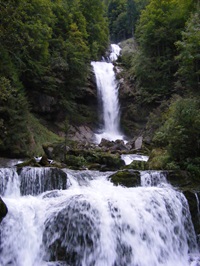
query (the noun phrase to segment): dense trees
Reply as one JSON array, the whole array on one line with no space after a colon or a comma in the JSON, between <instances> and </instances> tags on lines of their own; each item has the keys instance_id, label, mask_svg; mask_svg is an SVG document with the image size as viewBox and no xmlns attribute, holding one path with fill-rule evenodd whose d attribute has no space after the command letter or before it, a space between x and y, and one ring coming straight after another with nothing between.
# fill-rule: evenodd
<instances>
[{"instance_id":1,"label":"dense trees","mask_svg":"<svg viewBox=\"0 0 200 266\"><path fill-rule=\"evenodd\" d=\"M183 99L168 103L167 120L158 125L155 140L168 149L172 157L182 158L185 145L199 145L198 140L199 119L197 114L199 110L200 58L200 16L199 1L194 0L45 0L0 0L0 118L0 150L9 152L13 146L17 153L24 148L31 141L30 128L26 122L30 113L34 109L30 103L33 95L43 95L57 98L56 108L62 110L63 118L78 115L78 98L81 94L81 89L86 83L91 60L95 60L101 57L107 49L109 40L109 28L111 41L117 42L130 37L135 39L137 48L126 59L122 59L134 88L135 97L139 104L148 104L154 107L171 98L174 93L182 95ZM181 108L198 118L194 121L177 111ZM174 155L170 148L177 146L178 154ZM195 127L190 130L187 125L192 123ZM190 133L195 143L188 141ZM192 158L193 154L188 154L186 158ZM174 137L170 141L170 134ZM190 104L194 109L189 109Z\"/></svg>"},{"instance_id":2,"label":"dense trees","mask_svg":"<svg viewBox=\"0 0 200 266\"><path fill-rule=\"evenodd\" d=\"M141 12L146 6L150 1L151 0L107 0L106 3L108 9L107 13L108 13L109 26L110 34L110 38L112 42L118 42L131 37L134 37L134 32L136 27L137 21L139 18Z\"/></svg>"},{"instance_id":3,"label":"dense trees","mask_svg":"<svg viewBox=\"0 0 200 266\"><path fill-rule=\"evenodd\" d=\"M179 0L164 0L160 1L156 0L152 0L150 3L142 13L136 31L137 40L140 46L139 50L133 61L133 66L139 87L149 95L149 102L163 99L165 97L169 97L173 91L174 81L175 83L174 75L177 69L177 63L174 59L177 53L176 45L176 41L181 38L181 32L184 28L185 23L192 9L192 1L182 1L181 4Z\"/></svg>"},{"instance_id":4,"label":"dense trees","mask_svg":"<svg viewBox=\"0 0 200 266\"><path fill-rule=\"evenodd\" d=\"M192 170L199 169L200 147L199 139L200 125L199 121L200 101L200 94L199 90L200 82L200 16L199 1L191 0L152 0L145 4L136 25L135 36L136 47L134 51L122 57L122 62L127 69L133 88L136 105L137 104L148 106L153 112L149 120L149 124L153 123L150 127L152 132L156 129L154 137L154 145L163 149L167 164L162 166L171 168L176 167ZM137 1L135 1L137 7Z\"/></svg>"},{"instance_id":5,"label":"dense trees","mask_svg":"<svg viewBox=\"0 0 200 266\"><path fill-rule=\"evenodd\" d=\"M26 99L24 93L20 87L13 87L8 79L2 76L0 79L0 146L1 154L6 154L10 155L15 154L15 155L26 154L26 149L30 140L28 131L26 126L27 122L28 114L28 108Z\"/></svg>"},{"instance_id":6,"label":"dense trees","mask_svg":"<svg viewBox=\"0 0 200 266\"><path fill-rule=\"evenodd\" d=\"M200 88L200 11L199 9L193 14L192 14L186 24L186 28L182 33L182 39L176 42L177 47L179 52L176 58L178 60L179 66L177 73L179 75L179 79L181 83L182 88L186 88L196 90Z\"/></svg>"},{"instance_id":7,"label":"dense trees","mask_svg":"<svg viewBox=\"0 0 200 266\"><path fill-rule=\"evenodd\" d=\"M85 76L85 71L90 60L96 58L106 51L108 43L108 30L106 20L104 16L104 10L102 1L86 1L82 0L72 1L66 0L58 1L42 0L26 1L22 0L16 1L9 0L7 1L1 1L1 52L1 61L5 60L4 74L7 74L12 70L6 69L7 62L9 58L16 71L19 78L27 87L31 84L31 88L34 88L34 82L42 88L45 86L45 80L41 80L43 75L51 76L53 71L52 69L54 60L61 63L61 73L64 67L69 76L73 79L73 74L78 75L80 78ZM51 79L54 87L55 80ZM47 79L50 83L50 78Z\"/></svg>"},{"instance_id":8,"label":"dense trees","mask_svg":"<svg viewBox=\"0 0 200 266\"><path fill-rule=\"evenodd\" d=\"M7 94L10 105L10 117L15 125L15 131L22 132L21 126L18 126L18 108L12 99L16 89L20 100L25 103L21 107L22 120L26 119L22 114L28 112L28 105L29 99L32 99L32 95L41 94L48 95L59 99L57 108L61 108L64 114L70 112L74 114L76 106L74 100L79 93L78 87L85 84L90 65L90 61L98 58L105 52L108 46L108 29L104 6L101 0L88 1L84 0L19 0L0 0L0 62L1 66L0 71L1 82L0 87L0 98ZM12 135L15 134L12 127L6 124L7 140L12 146ZM5 122L4 115L7 111L2 105L1 110L1 129L4 128ZM4 133L0 137L0 142L5 144ZM26 124L23 129L28 135L28 129ZM30 104L29 108L30 112L32 108Z\"/></svg>"}]
</instances>

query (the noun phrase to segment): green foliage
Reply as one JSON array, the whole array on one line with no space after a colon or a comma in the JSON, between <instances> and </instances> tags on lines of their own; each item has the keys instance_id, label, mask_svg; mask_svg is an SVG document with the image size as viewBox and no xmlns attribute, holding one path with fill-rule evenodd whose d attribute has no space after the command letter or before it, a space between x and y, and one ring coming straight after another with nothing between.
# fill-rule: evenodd
<instances>
[{"instance_id":1,"label":"green foliage","mask_svg":"<svg viewBox=\"0 0 200 266\"><path fill-rule=\"evenodd\" d=\"M122 40L124 40L133 36L134 28L135 30L135 24L138 17L138 12L137 7L134 0L112 0L109 2L108 9L109 26L110 32L110 37L113 42L118 42Z\"/></svg>"},{"instance_id":2,"label":"green foliage","mask_svg":"<svg viewBox=\"0 0 200 266\"><path fill-rule=\"evenodd\" d=\"M103 54L108 44L108 29L106 20L104 16L104 7L101 0L96 1L80 0L75 1L65 0L58 1L42 0L24 1L26 0L15 1L11 0L5 1L0 0L1 8L1 21L0 30L1 46L0 44L2 65L6 66L1 70L6 77L11 70L7 66L7 60L11 62L19 78L27 90L38 90L50 93L60 93L62 97L69 96L72 88L84 83L86 79L90 59L94 59ZM77 92L73 91L74 95Z\"/></svg>"},{"instance_id":3,"label":"green foliage","mask_svg":"<svg viewBox=\"0 0 200 266\"><path fill-rule=\"evenodd\" d=\"M170 161L170 157L168 151L164 149L156 148L157 149L153 149L150 155L149 162L148 160L148 165L149 169L160 170L168 169L167 166L167 165Z\"/></svg>"},{"instance_id":4,"label":"green foliage","mask_svg":"<svg viewBox=\"0 0 200 266\"><path fill-rule=\"evenodd\" d=\"M177 76L178 74L182 84L182 87L189 87L189 89L196 89L196 90L200 88L200 10L198 9L195 13L191 15L191 16L187 22L185 31L183 32L182 33L182 40L180 40L176 43L179 53L177 57L176 58L179 64L179 69L178 67Z\"/></svg>"},{"instance_id":5,"label":"green foliage","mask_svg":"<svg viewBox=\"0 0 200 266\"><path fill-rule=\"evenodd\" d=\"M172 159L182 165L184 165L184 162L190 159L194 159L200 155L200 106L199 101L190 98L186 99L180 98L172 102L166 115L166 120L163 125L159 128L154 137L154 141L158 144L157 145L166 147Z\"/></svg>"},{"instance_id":6,"label":"green foliage","mask_svg":"<svg viewBox=\"0 0 200 266\"><path fill-rule=\"evenodd\" d=\"M1 84L0 98L2 102L7 97L8 106L3 103L0 108L0 125L2 134L0 138L0 150L6 151L16 143L16 148L17 152L24 151L27 147L28 142L34 139L32 133L37 135L35 128L30 133L26 125L27 118L29 97L38 99L40 94L49 96L58 99L57 110L62 110L63 117L78 113L78 105L75 101L81 92L76 87L84 87L86 82L90 67L90 60L94 60L103 55L108 45L108 29L107 20L105 16L105 7L101 0L20 0L0 0L1 11L0 26L0 62L1 66L0 70ZM19 107L18 98L21 103L21 112ZM17 95L15 100L13 95ZM31 134L31 140L29 138Z\"/></svg>"},{"instance_id":7,"label":"green foliage","mask_svg":"<svg viewBox=\"0 0 200 266\"><path fill-rule=\"evenodd\" d=\"M139 44L139 48L138 53L135 54L132 63L132 72L135 76L137 81L137 86L141 88L142 98L147 102L155 102L164 98L168 98L172 94L175 80L174 75L177 69L177 63L174 59L177 53L175 42L181 38L181 32L184 28L185 23L193 6L192 1L188 0L181 1L177 0L152 0L141 13L140 19L136 29L136 37Z\"/></svg>"},{"instance_id":8,"label":"green foliage","mask_svg":"<svg viewBox=\"0 0 200 266\"><path fill-rule=\"evenodd\" d=\"M26 124L27 120L28 110L28 105L25 97L23 91L19 88L12 86L10 80L6 79L5 77L1 77L0 80L0 150L4 153L8 155L14 154L19 155L21 151L25 154L27 145L29 141L29 135Z\"/></svg>"},{"instance_id":9,"label":"green foliage","mask_svg":"<svg viewBox=\"0 0 200 266\"><path fill-rule=\"evenodd\" d=\"M105 50L108 46L108 26L105 11L105 7L102 0L80 0L80 8L82 13L86 20L86 29L88 36L87 40L90 49L91 57L94 59L96 59L103 54L104 54Z\"/></svg>"},{"instance_id":10,"label":"green foliage","mask_svg":"<svg viewBox=\"0 0 200 266\"><path fill-rule=\"evenodd\" d=\"M42 156L44 153L42 146L48 143L53 143L63 141L63 138L60 137L55 134L51 131L46 128L36 117L29 113L28 116L27 123L27 127L29 134L29 142L26 148L28 157L29 156Z\"/></svg>"}]
</instances>

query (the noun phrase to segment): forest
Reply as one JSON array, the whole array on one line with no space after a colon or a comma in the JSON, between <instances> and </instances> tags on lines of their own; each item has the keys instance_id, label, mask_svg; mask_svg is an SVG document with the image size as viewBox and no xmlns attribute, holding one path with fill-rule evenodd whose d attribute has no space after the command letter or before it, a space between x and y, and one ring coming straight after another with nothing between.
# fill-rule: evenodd
<instances>
[{"instance_id":1,"label":"forest","mask_svg":"<svg viewBox=\"0 0 200 266\"><path fill-rule=\"evenodd\" d=\"M35 96L42 94L55 102L56 118L51 115L51 119L58 120L54 124L62 129L66 123L74 124L79 123L94 123L90 115L86 118L81 114L87 112L87 105L80 104L80 96L83 92L83 88L87 87L91 70L90 61L99 59L106 54L110 42L118 43L133 38L137 48L126 50L119 60L124 76L134 94L134 102L141 106L148 107L150 111L147 118L146 131L152 136L153 157L152 168L165 169L185 169L200 175L200 27L200 0L72 0L0 0L0 67L0 150L2 155L8 156L27 156L35 149L36 143L40 145L45 141L55 142L60 138L49 124L47 117L41 117L39 111L35 112L37 101L32 101Z\"/></svg>"}]
</instances>

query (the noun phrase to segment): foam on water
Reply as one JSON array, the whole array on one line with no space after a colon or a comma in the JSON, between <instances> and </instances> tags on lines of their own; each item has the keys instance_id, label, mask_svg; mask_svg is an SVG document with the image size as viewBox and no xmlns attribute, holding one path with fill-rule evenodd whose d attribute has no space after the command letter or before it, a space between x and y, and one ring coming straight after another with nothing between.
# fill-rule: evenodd
<instances>
[{"instance_id":1,"label":"foam on water","mask_svg":"<svg viewBox=\"0 0 200 266\"><path fill-rule=\"evenodd\" d=\"M3 221L0 228L0 266L10 265L15 266L48 266L52 265L95 266L176 266L198 266L198 255L190 259L190 253L197 252L196 240L187 202L183 194L175 190L166 183L162 186L155 186L153 180L148 186L133 188L127 188L113 185L108 179L109 173L104 173L88 171L79 171L65 170L68 174L68 180L71 185L65 190L57 190L47 191L35 196L29 195L13 198L8 195L3 198L8 207L9 212ZM155 181L156 177L163 184L163 179L158 172L149 174ZM147 179L147 172L145 172L142 179Z\"/></svg>"}]
</instances>

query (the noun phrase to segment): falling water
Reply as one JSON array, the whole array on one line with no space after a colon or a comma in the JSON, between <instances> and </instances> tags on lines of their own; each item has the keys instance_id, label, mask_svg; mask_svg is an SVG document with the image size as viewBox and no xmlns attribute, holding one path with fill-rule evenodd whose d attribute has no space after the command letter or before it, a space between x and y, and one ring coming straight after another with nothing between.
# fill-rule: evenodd
<instances>
[{"instance_id":1,"label":"falling water","mask_svg":"<svg viewBox=\"0 0 200 266\"><path fill-rule=\"evenodd\" d=\"M98 92L99 100L102 104L103 112L103 122L104 126L100 134L96 134L97 142L99 143L103 137L104 138L110 140L123 139L123 136L120 131L120 112L118 96L118 83L116 79L114 69L114 65L110 62L100 61L102 62L93 62L91 63L93 67L96 79L97 86ZM111 47L110 61L115 61L120 53L120 47L114 43Z\"/></svg>"},{"instance_id":2,"label":"falling water","mask_svg":"<svg viewBox=\"0 0 200 266\"><path fill-rule=\"evenodd\" d=\"M10 173L12 178L8 178L8 169L1 169L1 179L6 178L5 186L1 186L1 194L9 210L0 227L0 266L7 266L110 266L198 266L198 256L192 262L190 253L197 251L196 239L186 199L183 194L175 190L167 184L164 176L160 176L161 172L142 172L141 179L145 186L129 188L113 185L109 180L110 172L101 173L97 171L86 171L58 170L62 177L65 175L66 189L50 189L54 185L45 186L41 184L47 179L50 184L54 184L55 172L52 176L52 169L42 171L37 168L29 168L17 173L14 168ZM37 182L31 182L32 188L31 190L27 182L21 181L26 178L35 180L35 176L39 179L44 192L34 196L30 194L21 196L22 191L37 191ZM16 191L5 190L18 180L14 187Z\"/></svg>"}]
</instances>

